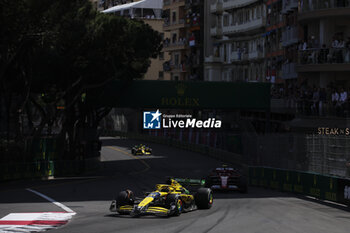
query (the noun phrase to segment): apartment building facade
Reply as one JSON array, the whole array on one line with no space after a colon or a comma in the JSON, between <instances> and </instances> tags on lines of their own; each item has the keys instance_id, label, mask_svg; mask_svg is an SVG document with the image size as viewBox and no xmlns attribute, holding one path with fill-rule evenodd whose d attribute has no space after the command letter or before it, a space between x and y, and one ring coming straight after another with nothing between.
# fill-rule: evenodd
<instances>
[{"instance_id":1,"label":"apartment building facade","mask_svg":"<svg viewBox=\"0 0 350 233\"><path fill-rule=\"evenodd\" d=\"M120 0L118 1L102 1L98 4L100 7L106 5L111 7L102 11L105 13L112 13L121 16L123 16L141 20L152 27L156 31L157 31L161 34L163 38L169 37L170 33L163 30L164 20L162 17L162 8L163 0ZM151 59L151 63L148 69L147 73L144 74L144 80L170 80L170 73L164 71L163 63L171 58L164 48L156 59Z\"/></svg>"},{"instance_id":2,"label":"apartment building facade","mask_svg":"<svg viewBox=\"0 0 350 233\"><path fill-rule=\"evenodd\" d=\"M282 7L282 0L268 0L266 3L267 16L266 25L266 29L265 34L262 35L265 37L266 57L266 72L265 81L270 82L275 84L279 84L283 83L282 74L282 64L284 61L284 50L282 46L282 31L285 26L285 21L283 20Z\"/></svg>"},{"instance_id":3,"label":"apartment building facade","mask_svg":"<svg viewBox=\"0 0 350 233\"><path fill-rule=\"evenodd\" d=\"M298 75L296 71L296 67L298 60L298 49L299 37L300 31L298 23L298 0L282 0L282 12L284 20L284 26L282 29L282 45L284 49L284 60L282 66L282 77L286 82L287 85L290 84L296 85Z\"/></svg>"},{"instance_id":4,"label":"apartment building facade","mask_svg":"<svg viewBox=\"0 0 350 233\"><path fill-rule=\"evenodd\" d=\"M330 87L333 88L349 87L350 63L350 0L316 0L310 1L300 0L299 5L298 22L300 26L303 45L299 47L297 70L299 78L307 81L309 85L324 88Z\"/></svg>"},{"instance_id":5,"label":"apartment building facade","mask_svg":"<svg viewBox=\"0 0 350 233\"><path fill-rule=\"evenodd\" d=\"M205 51L205 68L204 72L206 81L237 81L260 82L264 81L266 69L265 56L265 42L266 38L261 35L265 32L266 20L266 6L262 0L251 0L247 1L239 0L214 0L206 2L205 14L207 18L205 32L209 33L205 39L206 48Z\"/></svg>"},{"instance_id":6,"label":"apartment building facade","mask_svg":"<svg viewBox=\"0 0 350 233\"><path fill-rule=\"evenodd\" d=\"M164 31L171 35L165 38L164 45L164 51L169 53L170 59L164 63L164 71L170 74L171 80L181 80L185 81L192 80L203 80L203 44L201 40L204 36L201 30L203 26L203 1L197 0L164 0L163 5Z\"/></svg>"}]
</instances>

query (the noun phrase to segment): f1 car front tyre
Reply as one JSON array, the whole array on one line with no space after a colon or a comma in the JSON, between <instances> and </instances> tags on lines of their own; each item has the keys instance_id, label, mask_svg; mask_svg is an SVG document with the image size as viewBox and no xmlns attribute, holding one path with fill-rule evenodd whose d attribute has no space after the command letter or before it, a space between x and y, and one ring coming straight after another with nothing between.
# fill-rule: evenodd
<instances>
[{"instance_id":1,"label":"f1 car front tyre","mask_svg":"<svg viewBox=\"0 0 350 233\"><path fill-rule=\"evenodd\" d=\"M132 191L128 190L124 191L121 191L118 195L116 201L116 203L117 207L125 205L133 205L134 203L134 195Z\"/></svg>"},{"instance_id":2,"label":"f1 car front tyre","mask_svg":"<svg viewBox=\"0 0 350 233\"><path fill-rule=\"evenodd\" d=\"M175 216L179 216L182 212L183 208L183 204L181 200L178 196L178 195L171 194L167 196L165 204L166 206L166 208L170 209L174 206L173 212L172 215Z\"/></svg>"},{"instance_id":3,"label":"f1 car front tyre","mask_svg":"<svg viewBox=\"0 0 350 233\"><path fill-rule=\"evenodd\" d=\"M209 188L199 188L195 196L195 202L198 208L201 209L207 209L211 208L211 207L213 203L213 193L211 189Z\"/></svg>"}]
</instances>

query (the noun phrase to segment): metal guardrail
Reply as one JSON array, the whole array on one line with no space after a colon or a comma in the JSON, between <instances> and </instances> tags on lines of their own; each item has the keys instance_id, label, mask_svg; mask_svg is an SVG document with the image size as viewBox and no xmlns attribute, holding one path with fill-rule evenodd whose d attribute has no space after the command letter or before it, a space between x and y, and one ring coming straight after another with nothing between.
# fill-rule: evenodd
<instances>
[{"instance_id":1,"label":"metal guardrail","mask_svg":"<svg viewBox=\"0 0 350 233\"><path fill-rule=\"evenodd\" d=\"M106 136L116 136L139 140L161 144L162 144L190 151L203 154L216 159L220 161L233 164L233 165L245 168L246 166L242 155L211 147L206 145L196 144L176 140L169 138L156 136L146 135L135 133L130 133L114 131L109 131L105 130L103 134Z\"/></svg>"}]
</instances>

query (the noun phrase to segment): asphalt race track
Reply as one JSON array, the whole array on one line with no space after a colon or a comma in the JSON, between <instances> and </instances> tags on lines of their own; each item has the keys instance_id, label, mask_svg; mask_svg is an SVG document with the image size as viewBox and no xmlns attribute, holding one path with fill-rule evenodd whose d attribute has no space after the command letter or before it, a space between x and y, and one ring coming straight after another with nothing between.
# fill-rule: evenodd
<instances>
[{"instance_id":1,"label":"asphalt race track","mask_svg":"<svg viewBox=\"0 0 350 233\"><path fill-rule=\"evenodd\" d=\"M137 157L130 155L130 148L139 142L129 140L112 138L104 138L102 154L103 169L97 173L93 173L83 177L64 178L46 181L20 181L1 184L0 195L0 218L10 213L49 211L63 211L58 207L25 189L31 188L54 199L72 209L76 214L68 224L50 232L61 233L107 233L111 232L126 233L223 233L227 232L252 233L324 233L350 232L350 209L270 190L250 187L248 195L232 192L214 194L214 203L211 209L185 213L178 217L160 218L152 216L133 218L116 214L109 212L109 205L115 194L127 188L133 190L136 195L140 195L145 191L151 191L156 183L163 183L167 176L199 178L204 177L210 169L222 164L220 162L202 155L161 145L151 144L154 156Z\"/></svg>"}]
</instances>

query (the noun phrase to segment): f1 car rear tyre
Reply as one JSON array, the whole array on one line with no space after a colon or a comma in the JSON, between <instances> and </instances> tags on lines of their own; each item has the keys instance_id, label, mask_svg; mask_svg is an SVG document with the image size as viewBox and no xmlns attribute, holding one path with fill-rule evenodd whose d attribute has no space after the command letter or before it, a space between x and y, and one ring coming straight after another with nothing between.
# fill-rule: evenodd
<instances>
[{"instance_id":1,"label":"f1 car rear tyre","mask_svg":"<svg viewBox=\"0 0 350 233\"><path fill-rule=\"evenodd\" d=\"M117 207L125 205L133 205L134 203L134 195L132 191L128 190L124 191L121 191L118 195L116 199L116 203Z\"/></svg>"},{"instance_id":2,"label":"f1 car rear tyre","mask_svg":"<svg viewBox=\"0 0 350 233\"><path fill-rule=\"evenodd\" d=\"M198 208L201 209L207 209L211 208L211 207L213 203L213 194L211 189L209 188L199 188L195 196L195 202Z\"/></svg>"},{"instance_id":3,"label":"f1 car rear tyre","mask_svg":"<svg viewBox=\"0 0 350 233\"><path fill-rule=\"evenodd\" d=\"M178 196L179 195L171 194L167 196L165 203L166 208L170 209L172 205L175 205L175 208L173 214L175 216L179 216L182 212L183 208L183 204L181 200Z\"/></svg>"}]
</instances>

